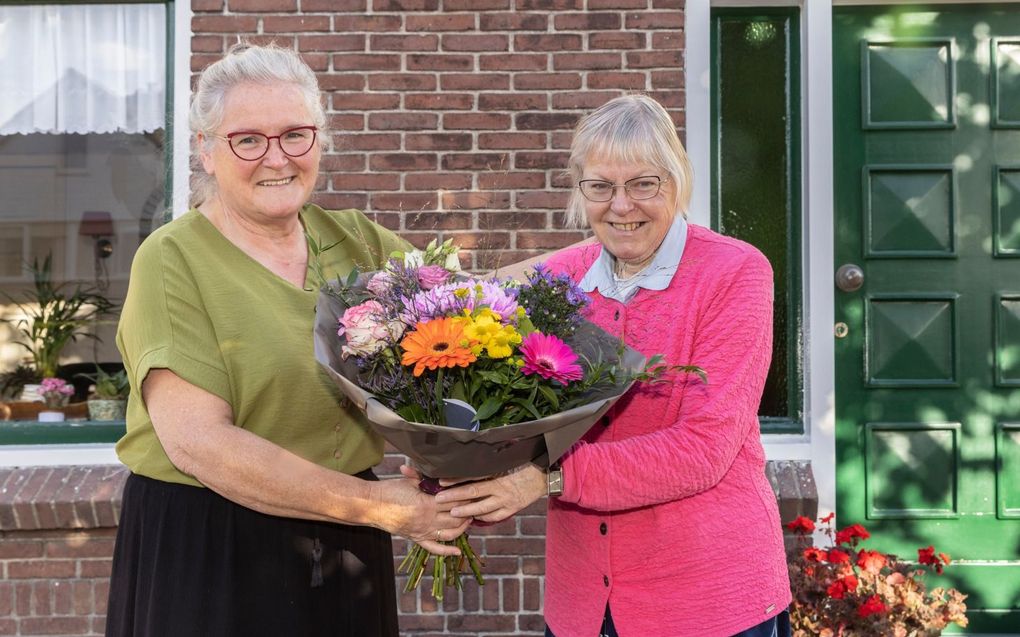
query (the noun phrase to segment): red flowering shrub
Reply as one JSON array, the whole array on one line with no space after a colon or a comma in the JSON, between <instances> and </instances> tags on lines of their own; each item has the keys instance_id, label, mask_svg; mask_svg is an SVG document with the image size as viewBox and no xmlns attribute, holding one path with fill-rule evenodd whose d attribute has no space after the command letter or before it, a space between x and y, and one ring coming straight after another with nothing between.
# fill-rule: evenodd
<instances>
[{"instance_id":1,"label":"red flowering shrub","mask_svg":"<svg viewBox=\"0 0 1020 637\"><path fill-rule=\"evenodd\" d=\"M832 546L822 549L812 545L811 534L816 526L813 520L801 516L786 526L797 534L797 547L789 557L790 576L794 599L791 609L793 637L936 637L951 622L963 627L967 625L965 595L954 589L935 588L929 592L921 580L927 570L917 565L932 567L940 574L951 558L944 553L937 553L932 545L918 550L918 565L904 563L895 556L857 547L871 535L858 523L835 532L831 514L820 520Z\"/></svg>"}]
</instances>

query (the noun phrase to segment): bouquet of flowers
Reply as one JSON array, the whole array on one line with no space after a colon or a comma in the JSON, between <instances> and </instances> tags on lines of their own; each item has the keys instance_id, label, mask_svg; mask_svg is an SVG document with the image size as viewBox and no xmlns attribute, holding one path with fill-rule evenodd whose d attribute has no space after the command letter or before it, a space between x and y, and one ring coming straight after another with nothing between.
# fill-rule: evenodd
<instances>
[{"instance_id":1,"label":"bouquet of flowers","mask_svg":"<svg viewBox=\"0 0 1020 637\"><path fill-rule=\"evenodd\" d=\"M556 276L539 266L526 282L470 278L457 271L456 248L449 241L438 246L434 241L423 251L393 255L383 271L361 274L354 271L346 281L324 286L316 312L315 356L346 395L365 412L373 427L427 476L420 487L434 493L441 477L480 478L506 471L531 461L545 467L565 453L635 380L653 380L671 370L704 374L695 367L666 366L658 356L648 360L580 317L589 299L567 276ZM463 557L436 558L433 567L433 595L441 600L445 584L460 587L460 572L466 561L480 584L484 583L477 557L463 535L455 541ZM417 587L430 554L416 545L401 567L410 573L407 590Z\"/></svg>"},{"instance_id":2,"label":"bouquet of flowers","mask_svg":"<svg viewBox=\"0 0 1020 637\"><path fill-rule=\"evenodd\" d=\"M42 396L47 407L52 408L58 408L67 405L70 398L74 393L74 389L72 385L62 379L51 377L42 379L38 393Z\"/></svg>"},{"instance_id":3,"label":"bouquet of flowers","mask_svg":"<svg viewBox=\"0 0 1020 637\"><path fill-rule=\"evenodd\" d=\"M786 526L797 534L797 546L789 560L790 578L794 596L791 618L794 637L935 637L951 623L967 627L965 595L954 589L937 588L928 591L922 581L925 569L899 560L896 556L859 548L858 544L871 536L859 523L834 532L831 514L821 519L830 542L828 549L815 548L810 539L815 527L814 520L801 516ZM929 546L918 550L918 564L932 567L940 575L951 558Z\"/></svg>"}]
</instances>

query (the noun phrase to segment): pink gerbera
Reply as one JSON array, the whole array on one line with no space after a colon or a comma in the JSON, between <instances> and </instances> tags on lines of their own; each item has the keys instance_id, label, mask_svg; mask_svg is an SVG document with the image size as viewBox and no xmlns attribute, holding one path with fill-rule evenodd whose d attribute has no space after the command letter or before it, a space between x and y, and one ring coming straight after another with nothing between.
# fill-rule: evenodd
<instances>
[{"instance_id":1,"label":"pink gerbera","mask_svg":"<svg viewBox=\"0 0 1020 637\"><path fill-rule=\"evenodd\" d=\"M528 375L537 373L547 380L552 379L566 386L570 381L580 380L583 376L582 368L577 363L578 357L568 345L554 335L545 335L538 332L534 332L523 339L520 350L524 360L524 365L521 370L523 374Z\"/></svg>"}]
</instances>

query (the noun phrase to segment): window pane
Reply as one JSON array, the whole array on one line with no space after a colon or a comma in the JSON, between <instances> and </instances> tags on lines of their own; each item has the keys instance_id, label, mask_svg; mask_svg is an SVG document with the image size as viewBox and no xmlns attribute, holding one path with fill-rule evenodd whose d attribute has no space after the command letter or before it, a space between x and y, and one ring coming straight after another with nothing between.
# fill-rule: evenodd
<instances>
[{"instance_id":1,"label":"window pane","mask_svg":"<svg viewBox=\"0 0 1020 637\"><path fill-rule=\"evenodd\" d=\"M25 135L0 136L0 191L6 194L0 198L0 291L21 300L33 283L25 268L25 264L51 256L54 280L80 282L106 290L105 295L118 301L123 298L134 253L142 239L158 224L164 209L164 162L162 129L149 134ZM100 331L104 342L95 349L90 341L80 342L65 350L67 361L119 360L113 342L113 325L108 325ZM26 352L14 344L18 337L9 326L0 326L5 332L2 367L7 369ZM108 256L97 256L97 249L108 244L110 249ZM7 305L4 315L10 317L16 309Z\"/></svg>"},{"instance_id":2,"label":"window pane","mask_svg":"<svg viewBox=\"0 0 1020 637\"><path fill-rule=\"evenodd\" d=\"M777 9L770 15L745 12L718 12L715 17L715 87L716 165L713 199L716 222L721 232L748 241L764 252L775 270L774 343L772 363L760 410L761 418L798 421L800 417L799 369L799 294L800 215L796 166L799 122L796 106L796 14L789 9Z\"/></svg>"},{"instance_id":3,"label":"window pane","mask_svg":"<svg viewBox=\"0 0 1020 637\"><path fill-rule=\"evenodd\" d=\"M3 295L27 302L34 285L25 265L50 258L53 282L88 285L118 304L124 297L133 256L140 242L163 219L166 166L164 150L166 86L166 6L165 2L110 4L0 4L0 59L17 60L17 64L0 65L0 190L4 195L0 200L0 317L14 320L15 324L0 324L0 373L27 359L17 323L23 313ZM84 338L62 350L61 364L120 360L114 342L115 324L112 319L93 327L102 344Z\"/></svg>"}]
</instances>

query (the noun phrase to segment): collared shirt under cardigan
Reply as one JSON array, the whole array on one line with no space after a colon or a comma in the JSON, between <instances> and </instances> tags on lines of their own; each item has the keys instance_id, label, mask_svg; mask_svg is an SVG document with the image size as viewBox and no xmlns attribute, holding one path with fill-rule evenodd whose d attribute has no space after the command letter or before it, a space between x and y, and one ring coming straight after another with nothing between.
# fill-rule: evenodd
<instances>
[{"instance_id":1,"label":"collared shirt under cardigan","mask_svg":"<svg viewBox=\"0 0 1020 637\"><path fill-rule=\"evenodd\" d=\"M602 296L625 303L631 299L640 288L659 291L667 288L672 279L681 260L687 237L687 223L682 215L677 215L667 232L660 247L647 267L631 277L624 279L617 277L614 271L615 259L608 251L603 251L578 284L582 290L589 293L597 289Z\"/></svg>"},{"instance_id":2,"label":"collared shirt under cardigan","mask_svg":"<svg viewBox=\"0 0 1020 637\"><path fill-rule=\"evenodd\" d=\"M648 356L661 352L669 363L700 365L708 374L707 385L695 376L680 377L675 383L637 386L563 458L564 495L550 500L547 533L545 618L557 637L585 637L596 635L608 602L620 635L669 635L673 637L727 637L782 612L791 600L780 520L775 495L764 473L765 457L759 434L757 411L771 355L773 284L771 267L759 251L747 244L689 223L682 258L668 286L659 292L641 288L627 304L593 293L588 318ZM602 246L595 244L566 250L550 259L549 266L580 281L598 259Z\"/></svg>"}]
</instances>

